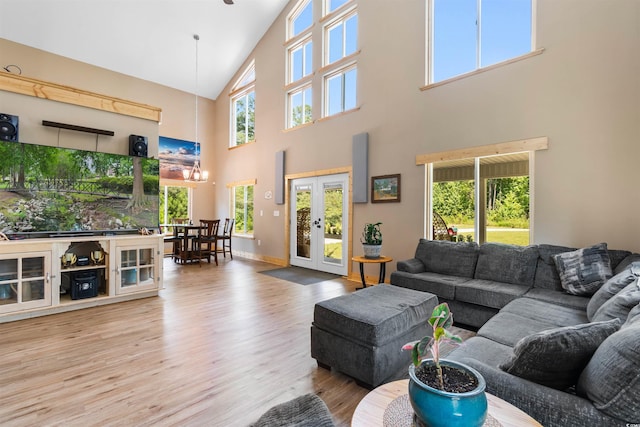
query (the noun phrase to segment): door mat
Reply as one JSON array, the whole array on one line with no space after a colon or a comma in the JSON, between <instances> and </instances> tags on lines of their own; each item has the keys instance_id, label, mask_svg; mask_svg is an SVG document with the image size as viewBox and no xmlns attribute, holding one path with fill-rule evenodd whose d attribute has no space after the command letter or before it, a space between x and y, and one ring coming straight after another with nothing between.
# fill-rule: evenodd
<instances>
[{"instance_id":1,"label":"door mat","mask_svg":"<svg viewBox=\"0 0 640 427\"><path fill-rule=\"evenodd\" d=\"M291 282L303 285L308 285L328 280L333 280L341 277L342 276L333 274L309 269L300 267L292 266L293 267L288 267L262 271L260 273Z\"/></svg>"}]
</instances>

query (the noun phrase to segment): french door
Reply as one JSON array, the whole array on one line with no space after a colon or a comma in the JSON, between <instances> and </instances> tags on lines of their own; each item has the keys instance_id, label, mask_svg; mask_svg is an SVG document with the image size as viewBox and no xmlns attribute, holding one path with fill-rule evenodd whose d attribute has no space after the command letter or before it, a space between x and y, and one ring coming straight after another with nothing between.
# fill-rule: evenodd
<instances>
[{"instance_id":1,"label":"french door","mask_svg":"<svg viewBox=\"0 0 640 427\"><path fill-rule=\"evenodd\" d=\"M290 261L292 265L343 275L347 275L348 235L348 199L349 184L348 174L330 175L296 179L291 182L290 200L291 212L291 228Z\"/></svg>"}]
</instances>

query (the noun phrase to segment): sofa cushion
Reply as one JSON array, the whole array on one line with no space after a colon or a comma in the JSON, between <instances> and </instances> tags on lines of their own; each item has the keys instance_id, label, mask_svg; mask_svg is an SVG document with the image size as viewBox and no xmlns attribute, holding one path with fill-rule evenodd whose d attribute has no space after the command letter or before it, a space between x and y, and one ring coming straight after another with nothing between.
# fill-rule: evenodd
<instances>
[{"instance_id":1,"label":"sofa cushion","mask_svg":"<svg viewBox=\"0 0 640 427\"><path fill-rule=\"evenodd\" d=\"M512 353L512 347L504 345L480 336L476 336L466 340L445 357L448 359L459 361L465 358L471 358L479 360L492 366L497 367L501 363L509 359Z\"/></svg>"},{"instance_id":2,"label":"sofa cushion","mask_svg":"<svg viewBox=\"0 0 640 427\"><path fill-rule=\"evenodd\" d=\"M525 296L517 299L506 305L500 312L516 314L524 318L553 325L549 328L574 325L588 322L586 313L583 309L575 308L553 304L543 301L533 299ZM544 330L540 328L538 331Z\"/></svg>"},{"instance_id":3,"label":"sofa cushion","mask_svg":"<svg viewBox=\"0 0 640 427\"><path fill-rule=\"evenodd\" d=\"M526 247L496 243L485 243L480 246L476 270L473 278L508 283L530 287L532 286L535 273L538 256L538 251L536 246L526 246Z\"/></svg>"},{"instance_id":4,"label":"sofa cushion","mask_svg":"<svg viewBox=\"0 0 640 427\"><path fill-rule=\"evenodd\" d=\"M576 295L593 295L612 275L611 263L606 243L600 243L600 244L570 252L558 254L553 257L561 280L562 286L568 293Z\"/></svg>"},{"instance_id":5,"label":"sofa cushion","mask_svg":"<svg viewBox=\"0 0 640 427\"><path fill-rule=\"evenodd\" d=\"M618 264L614 267L614 274L618 274L624 270L631 264L635 262L640 262L640 254L636 253L632 253L626 257ZM613 259L612 261L612 268L613 266Z\"/></svg>"},{"instance_id":6,"label":"sofa cushion","mask_svg":"<svg viewBox=\"0 0 640 427\"><path fill-rule=\"evenodd\" d=\"M620 328L621 323L617 318L609 321L588 323L579 325L556 328L539 332L528 336L520 340L513 349L513 355L498 367L506 372L555 389L564 390L576 384L581 373L600 344L609 336Z\"/></svg>"},{"instance_id":7,"label":"sofa cushion","mask_svg":"<svg viewBox=\"0 0 640 427\"><path fill-rule=\"evenodd\" d=\"M588 397L593 403L595 407L606 414L629 423L640 423L640 323L636 323L629 327L622 328L617 332L607 338L598 348L580 376L576 389L579 394Z\"/></svg>"},{"instance_id":8,"label":"sofa cushion","mask_svg":"<svg viewBox=\"0 0 640 427\"><path fill-rule=\"evenodd\" d=\"M610 299L617 294L629 284L638 278L631 272L631 267L640 268L640 262L629 264L628 267L608 280L591 298L587 307L587 317L591 320L599 308Z\"/></svg>"},{"instance_id":9,"label":"sofa cushion","mask_svg":"<svg viewBox=\"0 0 640 427\"><path fill-rule=\"evenodd\" d=\"M558 254L566 252L570 252L576 250L576 248L544 244L540 244L538 247L539 257L537 263L536 271L534 281L534 287L562 291L564 292L553 257Z\"/></svg>"},{"instance_id":10,"label":"sofa cushion","mask_svg":"<svg viewBox=\"0 0 640 427\"><path fill-rule=\"evenodd\" d=\"M419 260L415 258L401 261L397 261L397 271L400 271L414 274L417 273L424 272L425 268L424 264Z\"/></svg>"},{"instance_id":11,"label":"sofa cushion","mask_svg":"<svg viewBox=\"0 0 640 427\"><path fill-rule=\"evenodd\" d=\"M500 309L510 302L526 293L529 288L526 286L522 286L514 284L497 282L489 280L481 280L473 279L457 285L455 289L455 299L459 301Z\"/></svg>"},{"instance_id":12,"label":"sofa cushion","mask_svg":"<svg viewBox=\"0 0 640 427\"><path fill-rule=\"evenodd\" d=\"M525 297L553 304L582 310L586 310L587 306L590 301L589 297L566 294L568 293L562 291L540 288L531 288L526 292Z\"/></svg>"},{"instance_id":13,"label":"sofa cushion","mask_svg":"<svg viewBox=\"0 0 640 427\"><path fill-rule=\"evenodd\" d=\"M426 271L449 275L472 278L475 270L478 257L478 247L477 243L440 241L420 239L414 258L418 259L425 265Z\"/></svg>"},{"instance_id":14,"label":"sofa cushion","mask_svg":"<svg viewBox=\"0 0 640 427\"><path fill-rule=\"evenodd\" d=\"M627 285L627 286L610 299L603 304L595 313L592 320L595 321L602 321L617 318L624 322L626 321L630 312L636 305L640 304L640 290L638 280L635 280Z\"/></svg>"},{"instance_id":15,"label":"sofa cushion","mask_svg":"<svg viewBox=\"0 0 640 427\"><path fill-rule=\"evenodd\" d=\"M413 274L397 271L392 273L390 280L391 284L397 286L409 289L432 293L436 295L440 298L450 299L454 299L456 286L471 280L471 279L462 277L446 275L430 272Z\"/></svg>"}]
</instances>

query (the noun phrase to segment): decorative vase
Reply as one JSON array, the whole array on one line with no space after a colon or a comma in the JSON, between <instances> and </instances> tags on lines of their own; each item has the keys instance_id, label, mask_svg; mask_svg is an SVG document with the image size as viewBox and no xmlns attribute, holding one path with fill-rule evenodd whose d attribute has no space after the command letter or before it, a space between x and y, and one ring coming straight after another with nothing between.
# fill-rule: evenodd
<instances>
[{"instance_id":1,"label":"decorative vase","mask_svg":"<svg viewBox=\"0 0 640 427\"><path fill-rule=\"evenodd\" d=\"M486 382L478 371L461 363L444 359L440 359L441 366L450 366L467 372L477 378L479 384L474 390L463 393L456 393L444 391L430 387L418 379L415 372L417 368L412 364L409 368L409 400L418 418L426 427L481 427L486 419L487 409L487 402L485 392ZM427 359L421 363L434 365L433 359Z\"/></svg>"},{"instance_id":2,"label":"decorative vase","mask_svg":"<svg viewBox=\"0 0 640 427\"><path fill-rule=\"evenodd\" d=\"M362 244L365 258L370 259L375 259L380 257L381 249L381 245L376 245Z\"/></svg>"}]
</instances>

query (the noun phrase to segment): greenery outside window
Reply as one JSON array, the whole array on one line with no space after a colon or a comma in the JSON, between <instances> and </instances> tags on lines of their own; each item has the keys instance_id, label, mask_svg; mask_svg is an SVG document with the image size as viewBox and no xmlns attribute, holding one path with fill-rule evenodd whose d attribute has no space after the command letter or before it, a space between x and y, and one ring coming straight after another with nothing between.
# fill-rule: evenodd
<instances>
[{"instance_id":1,"label":"greenery outside window","mask_svg":"<svg viewBox=\"0 0 640 427\"><path fill-rule=\"evenodd\" d=\"M231 124L232 128L230 146L232 147L246 144L255 141L255 65L252 63L242 75L238 82L234 87L231 96Z\"/></svg>"},{"instance_id":2,"label":"greenery outside window","mask_svg":"<svg viewBox=\"0 0 640 427\"><path fill-rule=\"evenodd\" d=\"M231 200L231 214L235 219L235 223L233 232L237 235L253 236L254 230L254 189L255 179L252 183L242 184L244 183L229 184Z\"/></svg>"},{"instance_id":3,"label":"greenery outside window","mask_svg":"<svg viewBox=\"0 0 640 427\"><path fill-rule=\"evenodd\" d=\"M160 215L160 224L171 224L174 218L189 218L189 204L190 200L189 195L189 188L185 186L161 186L161 190L159 195L160 199L159 207ZM162 230L165 232L170 232L173 230Z\"/></svg>"},{"instance_id":4,"label":"greenery outside window","mask_svg":"<svg viewBox=\"0 0 640 427\"><path fill-rule=\"evenodd\" d=\"M293 91L289 93L289 121L288 126L289 128L312 122L312 88L310 84Z\"/></svg>"},{"instance_id":5,"label":"greenery outside window","mask_svg":"<svg viewBox=\"0 0 640 427\"><path fill-rule=\"evenodd\" d=\"M476 70L532 52L533 45L532 38L533 17L532 0L429 0L429 52L428 65L429 74L428 83L434 83Z\"/></svg>"},{"instance_id":6,"label":"greenery outside window","mask_svg":"<svg viewBox=\"0 0 640 427\"><path fill-rule=\"evenodd\" d=\"M357 104L357 66L354 64L325 77L325 116L330 116L356 108Z\"/></svg>"}]
</instances>

